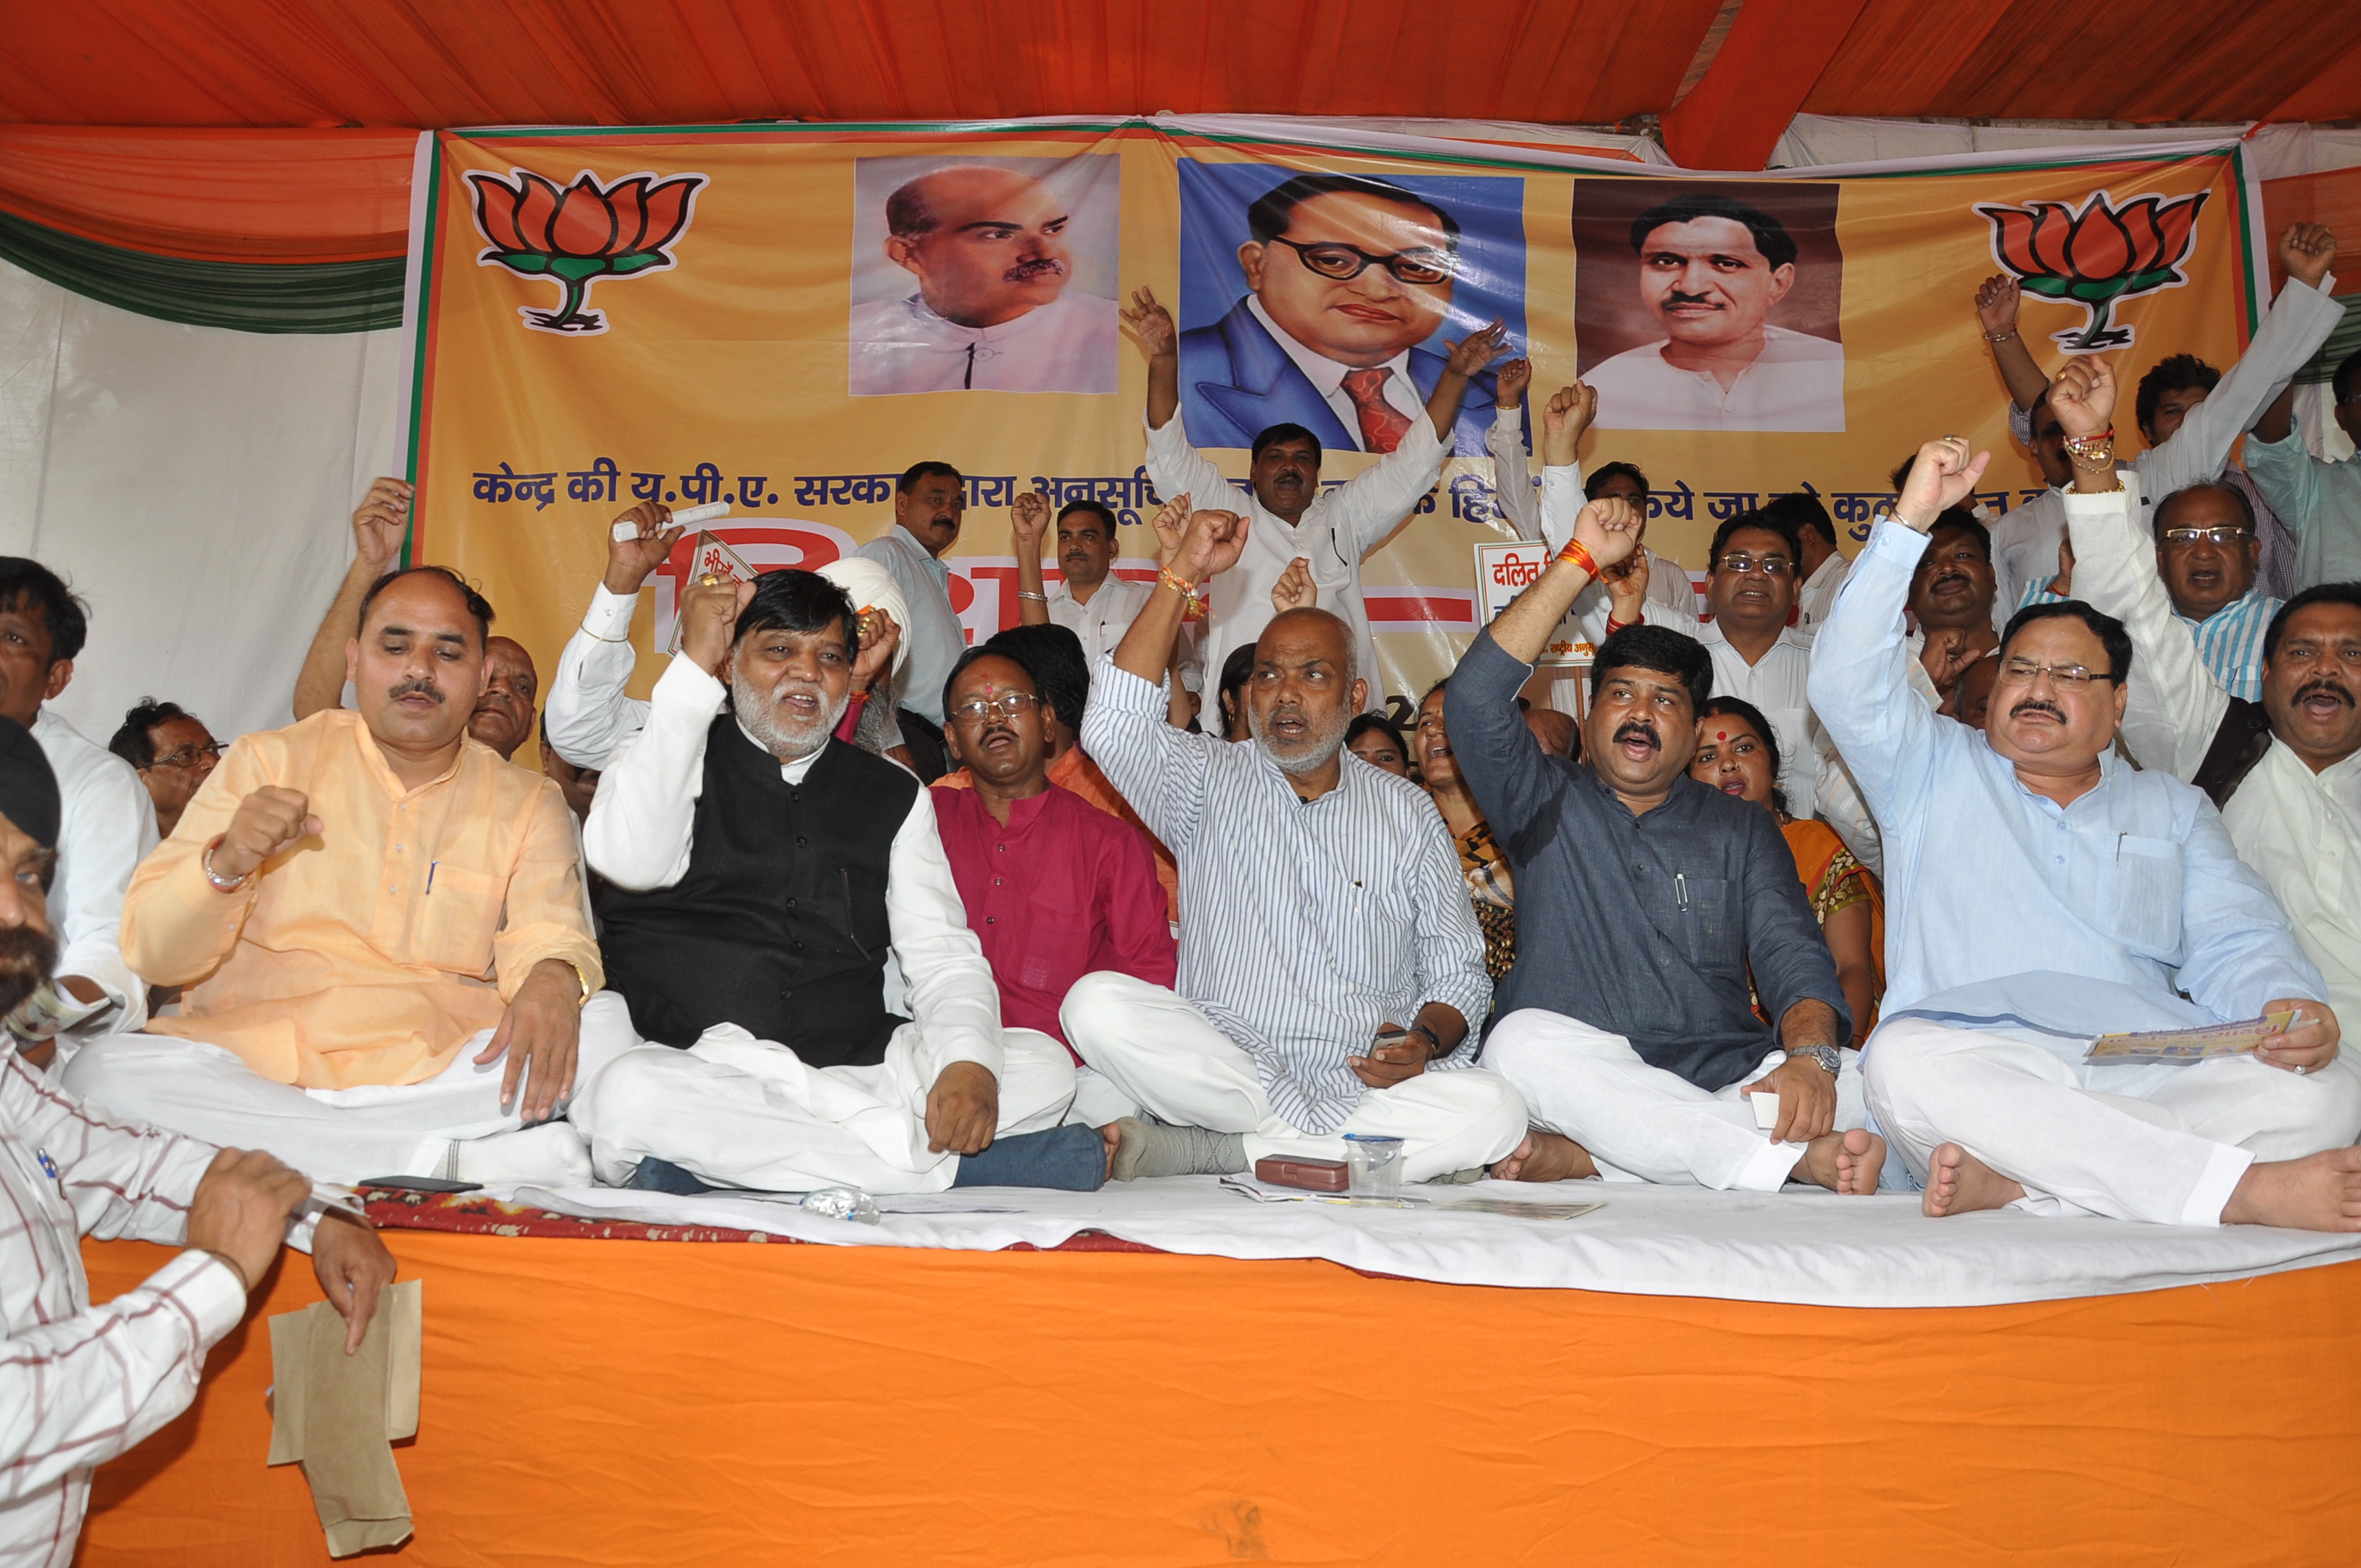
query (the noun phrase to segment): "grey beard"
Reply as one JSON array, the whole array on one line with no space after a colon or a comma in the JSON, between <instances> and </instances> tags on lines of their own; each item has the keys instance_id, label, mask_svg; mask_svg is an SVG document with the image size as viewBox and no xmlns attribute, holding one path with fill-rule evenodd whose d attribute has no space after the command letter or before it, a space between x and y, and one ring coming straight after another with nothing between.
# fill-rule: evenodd
<instances>
[{"instance_id":1,"label":"grey beard","mask_svg":"<svg viewBox=\"0 0 2361 1568\"><path fill-rule=\"evenodd\" d=\"M1284 773L1296 778L1317 771L1330 761L1339 750L1353 716L1340 711L1331 726L1314 732L1304 743L1302 751L1291 757L1278 751L1265 736L1261 717L1249 706L1247 718L1250 733L1258 749Z\"/></svg>"},{"instance_id":2,"label":"grey beard","mask_svg":"<svg viewBox=\"0 0 2361 1568\"><path fill-rule=\"evenodd\" d=\"M777 720L782 688L774 688L755 702L738 703L738 722L755 741L781 762L796 762L820 749L834 731L849 704L850 691L837 700L820 719L808 728L785 725Z\"/></svg>"}]
</instances>

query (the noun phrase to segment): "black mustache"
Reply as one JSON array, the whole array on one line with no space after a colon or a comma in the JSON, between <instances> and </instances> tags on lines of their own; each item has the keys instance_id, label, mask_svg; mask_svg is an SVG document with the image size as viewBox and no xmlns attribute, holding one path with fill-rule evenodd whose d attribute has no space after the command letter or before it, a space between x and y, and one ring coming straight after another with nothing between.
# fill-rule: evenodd
<instances>
[{"instance_id":1,"label":"black mustache","mask_svg":"<svg viewBox=\"0 0 2361 1568\"><path fill-rule=\"evenodd\" d=\"M2031 712L2047 713L2062 724L2068 722L2065 714L2053 704L2038 699L2027 699L2018 703L2009 710L2011 718Z\"/></svg>"},{"instance_id":2,"label":"black mustache","mask_svg":"<svg viewBox=\"0 0 2361 1568\"><path fill-rule=\"evenodd\" d=\"M1042 275L1064 275L1067 269L1063 263L1052 258L1040 258L1020 263L1009 269L1004 276L1004 280L1014 283L1027 281Z\"/></svg>"},{"instance_id":3,"label":"black mustache","mask_svg":"<svg viewBox=\"0 0 2361 1568\"><path fill-rule=\"evenodd\" d=\"M2356 706L2356 696L2340 682L2323 678L2308 683L2295 693L2290 702L2299 705L2313 695L2329 695L2349 707Z\"/></svg>"},{"instance_id":4,"label":"black mustache","mask_svg":"<svg viewBox=\"0 0 2361 1568\"><path fill-rule=\"evenodd\" d=\"M1653 750L1661 751L1663 746L1662 739L1653 729L1638 721L1630 721L1620 727L1611 739L1618 743L1631 740L1642 740Z\"/></svg>"},{"instance_id":5,"label":"black mustache","mask_svg":"<svg viewBox=\"0 0 2361 1568\"><path fill-rule=\"evenodd\" d=\"M1716 302L1708 295L1687 293L1675 290L1669 292L1666 298L1667 304L1686 304L1712 305Z\"/></svg>"},{"instance_id":6,"label":"black mustache","mask_svg":"<svg viewBox=\"0 0 2361 1568\"><path fill-rule=\"evenodd\" d=\"M27 926L0 929L0 1013L12 1012L26 997L31 994L52 971L58 956L54 939Z\"/></svg>"},{"instance_id":7,"label":"black mustache","mask_svg":"<svg viewBox=\"0 0 2361 1568\"><path fill-rule=\"evenodd\" d=\"M403 683L389 690L388 696L389 701L398 701L413 695L424 696L440 704L446 700L441 690L424 679Z\"/></svg>"}]
</instances>

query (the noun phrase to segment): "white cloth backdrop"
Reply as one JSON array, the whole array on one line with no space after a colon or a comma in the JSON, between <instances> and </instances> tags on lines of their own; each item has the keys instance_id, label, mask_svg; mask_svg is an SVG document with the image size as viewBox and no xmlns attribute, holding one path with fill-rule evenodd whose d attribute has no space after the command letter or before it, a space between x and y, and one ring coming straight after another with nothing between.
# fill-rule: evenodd
<instances>
[{"instance_id":1,"label":"white cloth backdrop","mask_svg":"<svg viewBox=\"0 0 2361 1568\"><path fill-rule=\"evenodd\" d=\"M167 323L84 299L0 261L0 554L32 555L59 572L91 605L91 635L69 690L52 706L86 736L104 745L131 705L146 695L182 703L224 740L290 722L292 681L310 636L352 554L349 514L374 475L400 472L397 378L402 349L399 331L338 335L252 334Z\"/></svg>"}]
</instances>

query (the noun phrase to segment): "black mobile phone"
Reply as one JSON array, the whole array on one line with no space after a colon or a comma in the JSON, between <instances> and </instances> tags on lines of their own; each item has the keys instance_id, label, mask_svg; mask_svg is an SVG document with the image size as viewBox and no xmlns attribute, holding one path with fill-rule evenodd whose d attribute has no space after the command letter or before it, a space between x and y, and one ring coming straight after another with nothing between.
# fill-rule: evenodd
<instances>
[{"instance_id":1,"label":"black mobile phone","mask_svg":"<svg viewBox=\"0 0 2361 1568\"><path fill-rule=\"evenodd\" d=\"M381 1189L434 1194L457 1194L483 1190L482 1184L428 1177L404 1176L386 1176L363 1179L355 1184L359 1189Z\"/></svg>"}]
</instances>

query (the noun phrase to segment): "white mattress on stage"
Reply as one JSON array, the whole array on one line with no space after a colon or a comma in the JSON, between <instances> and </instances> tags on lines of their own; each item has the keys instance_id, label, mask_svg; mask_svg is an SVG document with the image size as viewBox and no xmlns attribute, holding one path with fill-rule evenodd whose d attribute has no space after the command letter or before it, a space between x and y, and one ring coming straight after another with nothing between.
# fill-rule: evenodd
<instances>
[{"instance_id":1,"label":"white mattress on stage","mask_svg":"<svg viewBox=\"0 0 2361 1568\"><path fill-rule=\"evenodd\" d=\"M584 1218L737 1228L820 1245L992 1250L1025 1244L1048 1249L1090 1231L1171 1253L1255 1259L1321 1258L1361 1271L1445 1283L1713 1298L1809 1305L1901 1308L1975 1306L2153 1290L2361 1259L2361 1238L2246 1226L2199 1229L2092 1219L2044 1219L2009 1210L1927 1220L1914 1193L1852 1199L1794 1189L1771 1196L1592 1181L1543 1186L1490 1181L1411 1189L1433 1208L1372 1209L1318 1202L1257 1202L1204 1176L1115 1185L1092 1194L1027 1189L964 1189L926 1197L882 1198L883 1222L871 1226L801 1211L791 1198L679 1197L627 1190L523 1188L495 1196ZM1476 1196L1528 1202L1603 1201L1604 1208L1569 1220L1447 1211L1440 1206Z\"/></svg>"}]
</instances>

